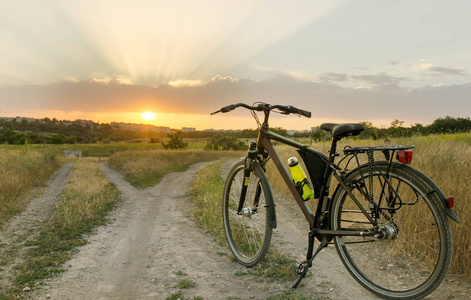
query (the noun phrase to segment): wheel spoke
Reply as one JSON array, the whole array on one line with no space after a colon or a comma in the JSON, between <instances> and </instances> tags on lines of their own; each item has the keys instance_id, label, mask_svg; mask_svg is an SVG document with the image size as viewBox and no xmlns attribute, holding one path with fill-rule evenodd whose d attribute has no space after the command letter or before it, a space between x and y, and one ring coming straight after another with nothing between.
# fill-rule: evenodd
<instances>
[{"instance_id":1,"label":"wheel spoke","mask_svg":"<svg viewBox=\"0 0 471 300\"><path fill-rule=\"evenodd\" d=\"M451 239L446 237L451 234L436 193L430 193L430 188L424 184L422 180L416 178L414 174L405 172L396 172L392 170L387 178L382 176L379 172L386 172L387 164L379 164L379 168L372 176L372 183L370 187L373 191L374 196L383 198L373 200L381 205L378 220L378 231L383 231L383 235L376 238L357 237L353 236L335 237L336 248L341 258L354 277L369 290L379 295L392 298L423 297L436 288L438 278L442 280L450 264L451 256L445 253L451 250ZM360 230L369 222L345 190L341 189L333 200L332 217L332 229ZM354 183L362 179L359 171L350 175L349 180ZM363 194L357 190L353 190L355 196L359 199L365 199Z\"/></svg>"},{"instance_id":2,"label":"wheel spoke","mask_svg":"<svg viewBox=\"0 0 471 300\"><path fill-rule=\"evenodd\" d=\"M238 212L242 187L245 184L244 167L243 163L239 163L230 173L232 180L228 181L228 185L225 189L226 193L224 197L223 207L224 209L224 223L226 234L231 250L238 261L246 266L250 266L254 265L262 259L268 249L271 238L271 233L272 229L268 224L268 212L266 202L267 202L264 191L270 187L263 186L268 184L267 180L263 181L253 172L250 173L244 202L240 214ZM261 193L257 199L257 187L261 186ZM254 206L257 201L256 212Z\"/></svg>"}]
</instances>

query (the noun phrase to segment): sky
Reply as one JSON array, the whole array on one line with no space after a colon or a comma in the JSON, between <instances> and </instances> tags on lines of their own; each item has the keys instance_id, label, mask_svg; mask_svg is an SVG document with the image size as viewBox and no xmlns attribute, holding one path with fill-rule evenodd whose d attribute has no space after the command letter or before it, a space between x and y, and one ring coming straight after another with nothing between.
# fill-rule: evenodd
<instances>
[{"instance_id":1,"label":"sky","mask_svg":"<svg viewBox=\"0 0 471 300\"><path fill-rule=\"evenodd\" d=\"M471 117L471 17L471 0L448 1L418 0L396 1L360 0L301 1L217 0L198 1L188 0L141 0L133 1L111 0L74 0L58 1L0 0L0 117L56 118L60 120L87 119L102 123L117 122L146 123L174 128L193 127L199 129L234 129L257 128L248 111L241 109L225 114L209 115L228 104L263 102L273 104L292 105L312 112L312 119L291 115L273 115L270 126L291 129L308 129L324 122L357 122L368 121L379 127L388 127L396 118L410 125L417 123L428 124L441 117ZM144 112L154 112L155 119L146 120L141 117Z\"/></svg>"}]
</instances>

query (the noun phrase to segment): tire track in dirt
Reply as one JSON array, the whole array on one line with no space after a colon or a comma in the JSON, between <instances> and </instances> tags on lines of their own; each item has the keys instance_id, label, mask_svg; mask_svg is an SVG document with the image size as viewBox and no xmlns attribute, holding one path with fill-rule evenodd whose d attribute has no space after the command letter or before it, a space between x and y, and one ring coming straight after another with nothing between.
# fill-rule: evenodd
<instances>
[{"instance_id":1,"label":"tire track in dirt","mask_svg":"<svg viewBox=\"0 0 471 300\"><path fill-rule=\"evenodd\" d=\"M24 260L24 256L28 248L23 245L37 237L44 223L49 217L54 203L63 191L67 183L68 179L73 167L73 163L66 163L57 171L53 174L39 197L32 199L24 211L10 220L0 231L0 279L1 291L5 292L10 287L15 275L14 272L14 267L20 265Z\"/></svg>"}]
</instances>

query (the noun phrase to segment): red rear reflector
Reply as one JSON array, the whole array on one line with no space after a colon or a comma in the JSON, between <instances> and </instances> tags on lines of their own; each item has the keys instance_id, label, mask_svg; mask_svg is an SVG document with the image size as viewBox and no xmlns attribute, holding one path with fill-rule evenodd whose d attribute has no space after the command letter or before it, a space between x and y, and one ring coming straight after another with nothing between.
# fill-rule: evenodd
<instances>
[{"instance_id":1,"label":"red rear reflector","mask_svg":"<svg viewBox=\"0 0 471 300\"><path fill-rule=\"evenodd\" d=\"M410 150L401 150L397 152L397 159L401 162L405 164L407 164L411 163L413 155L413 152Z\"/></svg>"},{"instance_id":2,"label":"red rear reflector","mask_svg":"<svg viewBox=\"0 0 471 300\"><path fill-rule=\"evenodd\" d=\"M454 197L452 196L447 199L447 204L448 208L453 208L454 204Z\"/></svg>"}]
</instances>

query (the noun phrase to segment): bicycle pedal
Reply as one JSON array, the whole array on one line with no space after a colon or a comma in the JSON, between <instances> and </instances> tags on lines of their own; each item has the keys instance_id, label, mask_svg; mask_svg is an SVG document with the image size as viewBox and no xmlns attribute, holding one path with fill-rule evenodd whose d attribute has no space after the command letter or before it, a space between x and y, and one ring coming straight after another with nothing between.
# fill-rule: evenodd
<instances>
[{"instance_id":1,"label":"bicycle pedal","mask_svg":"<svg viewBox=\"0 0 471 300\"><path fill-rule=\"evenodd\" d=\"M309 260L305 259L301 261L299 261L296 263L296 267L295 272L298 274L300 274L304 272L308 263L309 263Z\"/></svg>"}]
</instances>

